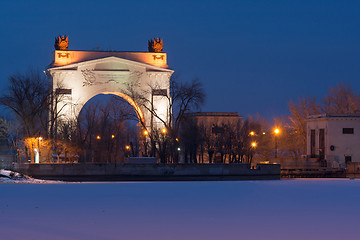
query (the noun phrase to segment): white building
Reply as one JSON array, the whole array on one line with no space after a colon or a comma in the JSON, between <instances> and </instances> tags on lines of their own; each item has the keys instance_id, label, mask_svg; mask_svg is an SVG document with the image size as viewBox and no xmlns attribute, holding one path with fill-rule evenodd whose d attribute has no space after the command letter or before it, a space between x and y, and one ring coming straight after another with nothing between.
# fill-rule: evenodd
<instances>
[{"instance_id":1,"label":"white building","mask_svg":"<svg viewBox=\"0 0 360 240\"><path fill-rule=\"evenodd\" d=\"M341 114L331 115L325 114L327 115L315 115L307 118L307 156L311 158L317 158L321 162L323 167L336 168L345 168L347 162L360 162L360 115L349 115Z\"/></svg>"},{"instance_id":2,"label":"white building","mask_svg":"<svg viewBox=\"0 0 360 240\"><path fill-rule=\"evenodd\" d=\"M54 92L62 96L59 102L54 102L56 109L60 114L64 120L74 120L78 115L87 101L99 94L110 94L119 96L126 100L134 109L137 114L139 119L147 129L158 128L163 126L162 121L167 122L170 114L170 78L174 71L169 69L167 63L167 54L162 51L162 40L156 39L149 41L149 52L83 51L72 51L68 50L68 38L64 36L56 38L54 56L53 62L46 71L48 78L53 87ZM151 109L156 114L156 118L151 115L148 109ZM134 96L138 96L137 100Z\"/></svg>"}]
</instances>

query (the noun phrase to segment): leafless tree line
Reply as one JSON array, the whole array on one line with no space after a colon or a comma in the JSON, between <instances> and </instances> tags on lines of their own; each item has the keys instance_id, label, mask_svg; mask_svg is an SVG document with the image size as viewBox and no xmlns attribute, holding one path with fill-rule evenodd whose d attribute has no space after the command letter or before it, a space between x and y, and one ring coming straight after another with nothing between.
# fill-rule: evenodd
<instances>
[{"instance_id":1,"label":"leafless tree line","mask_svg":"<svg viewBox=\"0 0 360 240\"><path fill-rule=\"evenodd\" d=\"M266 160L274 156L274 140L278 141L279 157L299 159L305 153L306 139L306 124L305 120L309 115L320 114L352 114L359 113L360 105L360 95L352 90L351 86L342 82L336 86L329 89L328 93L319 101L314 97L300 97L297 102L288 102L291 116L275 119L275 125L281 127L282 133L277 140L272 132L272 128L266 120L250 118L233 123L221 123L203 124L190 117L189 113L196 111L204 103L205 95L202 85L197 79L189 82L180 82L175 78L171 78L170 85L170 93L163 96L168 103L168 118L164 119L159 115L148 95L159 89L159 85L149 86L149 92L139 92L135 85L140 83L133 81L123 92L130 97L140 106L148 111L152 117L160 121L164 127L147 129L145 122L138 118L139 114L128 104L113 97L106 105L93 105L84 109L77 120L72 121L60 121L63 113L61 109L56 109L57 103L62 101L64 96L60 92L48 91L53 88L40 71L30 71L25 74L16 74L9 77L9 84L4 93L0 98L0 105L8 109L7 113L13 114L13 118L1 124L0 129L8 138L11 144L18 154L18 160L23 162L34 159L34 153L30 150L40 145L39 136L43 138L41 143L46 150L46 161L60 161L107 162L118 162L128 156L158 157L162 163L179 163L182 158L185 163L251 163L253 159ZM132 128L127 124L130 119L138 120L138 126ZM250 136L250 132L256 133Z\"/></svg>"}]
</instances>

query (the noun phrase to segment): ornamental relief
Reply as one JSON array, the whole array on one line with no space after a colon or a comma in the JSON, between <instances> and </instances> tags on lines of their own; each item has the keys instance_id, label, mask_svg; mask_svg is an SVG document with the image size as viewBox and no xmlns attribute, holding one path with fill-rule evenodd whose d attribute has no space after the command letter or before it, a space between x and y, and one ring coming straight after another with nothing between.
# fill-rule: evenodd
<instances>
[{"instance_id":1,"label":"ornamental relief","mask_svg":"<svg viewBox=\"0 0 360 240\"><path fill-rule=\"evenodd\" d=\"M84 69L86 70L81 70L81 71L83 78L83 87L97 85L113 83L114 84L118 84L125 81L128 74L129 73L117 72L97 72L93 70L89 69Z\"/></svg>"}]
</instances>

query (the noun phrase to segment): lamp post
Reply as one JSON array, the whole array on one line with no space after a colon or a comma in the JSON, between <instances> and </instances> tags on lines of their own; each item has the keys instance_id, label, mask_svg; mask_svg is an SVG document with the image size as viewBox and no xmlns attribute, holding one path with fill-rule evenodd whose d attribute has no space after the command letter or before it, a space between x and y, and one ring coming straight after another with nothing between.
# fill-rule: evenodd
<instances>
[{"instance_id":1,"label":"lamp post","mask_svg":"<svg viewBox=\"0 0 360 240\"><path fill-rule=\"evenodd\" d=\"M37 148L34 149L34 163L40 163L40 151L41 145L40 147L40 142L42 139L41 135L40 137L35 138L37 139Z\"/></svg>"},{"instance_id":2,"label":"lamp post","mask_svg":"<svg viewBox=\"0 0 360 240\"><path fill-rule=\"evenodd\" d=\"M147 137L149 134L150 133L146 130L143 131L144 139L144 153L146 157L148 157L147 150Z\"/></svg>"},{"instance_id":3,"label":"lamp post","mask_svg":"<svg viewBox=\"0 0 360 240\"><path fill-rule=\"evenodd\" d=\"M274 129L275 144L275 158L277 158L278 145L277 141L277 137L280 132L281 131L277 128Z\"/></svg>"},{"instance_id":4,"label":"lamp post","mask_svg":"<svg viewBox=\"0 0 360 240\"><path fill-rule=\"evenodd\" d=\"M253 157L255 153L255 149L257 146L257 142L253 141L252 143L251 141L251 152L249 161L250 165L251 165Z\"/></svg>"}]
</instances>

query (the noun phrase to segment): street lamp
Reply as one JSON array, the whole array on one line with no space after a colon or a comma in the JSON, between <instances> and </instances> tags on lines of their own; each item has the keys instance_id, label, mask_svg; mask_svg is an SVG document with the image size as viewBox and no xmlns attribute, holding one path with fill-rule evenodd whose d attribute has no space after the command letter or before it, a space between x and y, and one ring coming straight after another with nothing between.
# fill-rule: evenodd
<instances>
[{"instance_id":1,"label":"street lamp","mask_svg":"<svg viewBox=\"0 0 360 240\"><path fill-rule=\"evenodd\" d=\"M254 149L257 145L257 143L256 142L252 142L251 145Z\"/></svg>"},{"instance_id":2,"label":"street lamp","mask_svg":"<svg viewBox=\"0 0 360 240\"><path fill-rule=\"evenodd\" d=\"M251 136L254 136L255 134L254 130L253 132L252 130L250 133Z\"/></svg>"},{"instance_id":3,"label":"street lamp","mask_svg":"<svg viewBox=\"0 0 360 240\"><path fill-rule=\"evenodd\" d=\"M147 137L149 134L149 133L146 129L143 131L144 139L144 153L146 157L148 156L147 149Z\"/></svg>"},{"instance_id":4,"label":"street lamp","mask_svg":"<svg viewBox=\"0 0 360 240\"><path fill-rule=\"evenodd\" d=\"M166 134L167 130L168 129L164 128L160 131L164 134Z\"/></svg>"},{"instance_id":5,"label":"street lamp","mask_svg":"<svg viewBox=\"0 0 360 240\"><path fill-rule=\"evenodd\" d=\"M280 132L279 128L275 128L274 130L275 140L275 158L277 158L278 145L277 141L277 137Z\"/></svg>"}]
</instances>

